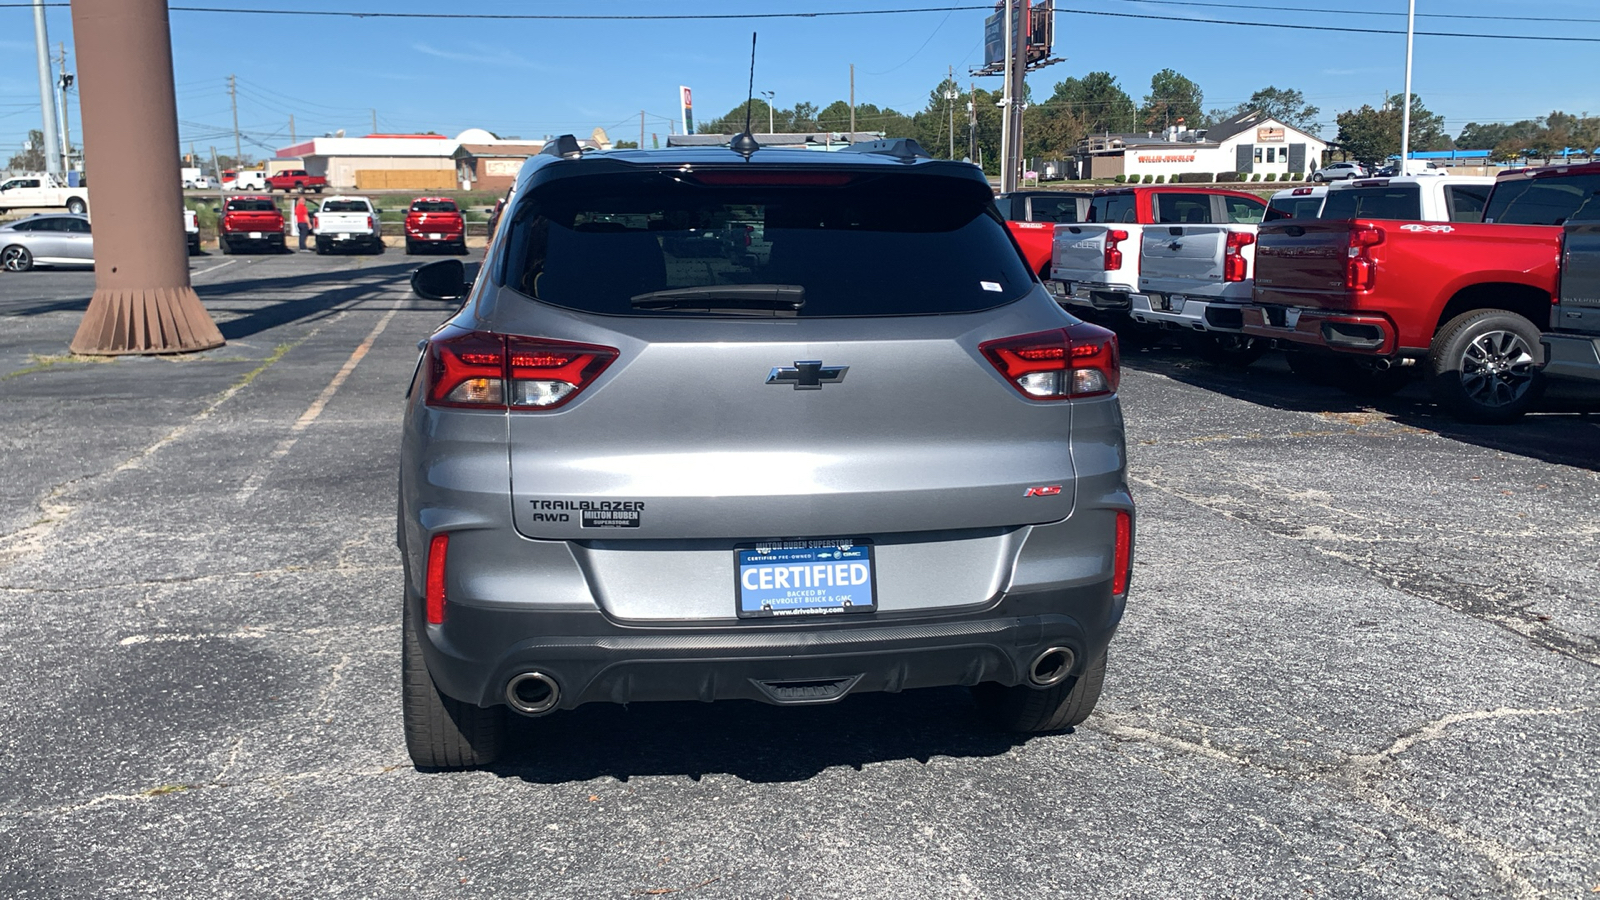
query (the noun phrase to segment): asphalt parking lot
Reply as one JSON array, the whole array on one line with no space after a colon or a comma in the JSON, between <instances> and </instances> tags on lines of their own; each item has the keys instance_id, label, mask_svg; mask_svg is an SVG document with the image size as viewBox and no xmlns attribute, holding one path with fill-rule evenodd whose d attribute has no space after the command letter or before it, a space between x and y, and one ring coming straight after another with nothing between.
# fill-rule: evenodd
<instances>
[{"instance_id":1,"label":"asphalt parking lot","mask_svg":"<svg viewBox=\"0 0 1600 900\"><path fill-rule=\"evenodd\" d=\"M593 706L515 725L516 751L493 771L421 775L406 760L399 717L400 565L393 541L399 405L422 339L449 311L408 293L409 260L393 250L382 256L195 257L194 281L229 345L187 358L70 359L65 349L94 285L92 272L0 274L0 723L0 895L7 897L839 897L1574 897L1600 890L1600 418L1558 410L1498 429L1439 419L1418 388L1372 406L1294 379L1278 357L1237 372L1210 367L1170 347L1127 356L1122 389L1140 524L1135 582L1098 713L1076 731L1021 740L987 729L962 688L854 697L827 708L782 709L747 703Z\"/></svg>"}]
</instances>

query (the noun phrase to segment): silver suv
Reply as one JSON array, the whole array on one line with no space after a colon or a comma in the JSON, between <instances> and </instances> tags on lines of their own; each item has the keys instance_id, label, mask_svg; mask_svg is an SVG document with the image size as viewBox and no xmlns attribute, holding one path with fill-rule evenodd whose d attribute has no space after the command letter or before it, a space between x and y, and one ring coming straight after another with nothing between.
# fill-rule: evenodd
<instances>
[{"instance_id":1,"label":"silver suv","mask_svg":"<svg viewBox=\"0 0 1600 900\"><path fill-rule=\"evenodd\" d=\"M791 706L834 702L851 693L965 684L1005 728L1055 731L1084 720L1100 695L1108 644L1125 608L1133 540L1115 336L1064 313L1027 268L975 166L928 159L912 141L880 142L826 154L777 149L584 152L564 137L524 165L480 274L469 288L455 259L418 269L412 283L420 296L466 302L424 345L405 407L398 534L405 565L403 689L406 744L420 768L486 765L502 752L507 708L532 717L589 703L744 698Z\"/></svg>"}]
</instances>

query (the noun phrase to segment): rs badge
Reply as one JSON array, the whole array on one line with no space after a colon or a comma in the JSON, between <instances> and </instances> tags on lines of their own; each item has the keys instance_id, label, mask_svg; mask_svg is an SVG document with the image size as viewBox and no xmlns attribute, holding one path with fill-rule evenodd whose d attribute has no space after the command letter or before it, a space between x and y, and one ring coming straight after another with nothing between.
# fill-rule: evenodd
<instances>
[{"instance_id":1,"label":"rs badge","mask_svg":"<svg viewBox=\"0 0 1600 900\"><path fill-rule=\"evenodd\" d=\"M1044 486L1035 486L1027 488L1024 497L1042 497L1059 495L1062 489L1060 485L1046 485Z\"/></svg>"}]
</instances>

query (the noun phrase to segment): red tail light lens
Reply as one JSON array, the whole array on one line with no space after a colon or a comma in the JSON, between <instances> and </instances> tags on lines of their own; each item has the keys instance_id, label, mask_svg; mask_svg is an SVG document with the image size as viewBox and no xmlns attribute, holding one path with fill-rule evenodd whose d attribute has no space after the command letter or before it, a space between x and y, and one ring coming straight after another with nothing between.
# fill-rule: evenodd
<instances>
[{"instance_id":1,"label":"red tail light lens","mask_svg":"<svg viewBox=\"0 0 1600 900\"><path fill-rule=\"evenodd\" d=\"M426 605L426 619L429 624L440 624L444 621L445 605L445 586L446 566L449 538L449 534L439 534L432 537L429 547L426 575L425 601Z\"/></svg>"},{"instance_id":2,"label":"red tail light lens","mask_svg":"<svg viewBox=\"0 0 1600 900\"><path fill-rule=\"evenodd\" d=\"M1248 232L1228 232L1225 245L1224 276L1226 282L1243 282L1248 274L1248 261L1242 254L1242 249L1255 243L1256 236Z\"/></svg>"},{"instance_id":3,"label":"red tail light lens","mask_svg":"<svg viewBox=\"0 0 1600 900\"><path fill-rule=\"evenodd\" d=\"M1129 239L1129 233L1125 230L1111 230L1106 233L1104 256L1104 271L1117 271L1122 267L1123 259L1123 254L1119 247L1120 243Z\"/></svg>"},{"instance_id":4,"label":"red tail light lens","mask_svg":"<svg viewBox=\"0 0 1600 900\"><path fill-rule=\"evenodd\" d=\"M985 342L978 349L1023 396L1037 400L1062 400L1115 393L1120 380L1120 362L1116 337L1111 331L1088 323L1079 323L1065 328Z\"/></svg>"},{"instance_id":5,"label":"red tail light lens","mask_svg":"<svg viewBox=\"0 0 1600 900\"><path fill-rule=\"evenodd\" d=\"M1371 290L1375 285L1376 266L1368 250L1383 243L1386 237L1383 229L1368 223L1351 228L1348 245L1348 256L1345 283L1346 290Z\"/></svg>"},{"instance_id":6,"label":"red tail light lens","mask_svg":"<svg viewBox=\"0 0 1600 900\"><path fill-rule=\"evenodd\" d=\"M1116 514L1112 593L1118 596L1127 594L1131 572L1131 514L1120 509Z\"/></svg>"},{"instance_id":7,"label":"red tail light lens","mask_svg":"<svg viewBox=\"0 0 1600 900\"><path fill-rule=\"evenodd\" d=\"M373 218L370 214L366 218L366 227L370 230L373 226Z\"/></svg>"},{"instance_id":8,"label":"red tail light lens","mask_svg":"<svg viewBox=\"0 0 1600 900\"><path fill-rule=\"evenodd\" d=\"M430 406L527 411L543 411L559 408L572 400L585 387L592 383L619 355L615 348L544 339L473 332L437 335L429 341L429 381L426 401Z\"/></svg>"}]
</instances>

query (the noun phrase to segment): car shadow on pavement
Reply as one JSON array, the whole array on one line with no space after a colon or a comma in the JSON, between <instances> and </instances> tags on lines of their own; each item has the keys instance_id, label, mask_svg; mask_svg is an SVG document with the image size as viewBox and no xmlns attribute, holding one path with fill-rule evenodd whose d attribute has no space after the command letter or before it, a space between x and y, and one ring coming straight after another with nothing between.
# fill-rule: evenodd
<instances>
[{"instance_id":1,"label":"car shadow on pavement","mask_svg":"<svg viewBox=\"0 0 1600 900\"><path fill-rule=\"evenodd\" d=\"M753 783L805 781L832 767L846 766L859 769L868 764L908 759L925 764L933 757L977 758L1001 756L1022 743L1027 737L1001 732L982 718L965 688L932 688L893 693L872 693L846 697L838 703L820 706L780 707L752 701L592 704L533 720L513 715L506 756L493 772L537 784L557 784L611 777L623 782L637 776L687 776L698 781L704 775L727 774Z\"/></svg>"},{"instance_id":2,"label":"car shadow on pavement","mask_svg":"<svg viewBox=\"0 0 1600 900\"><path fill-rule=\"evenodd\" d=\"M252 293L267 297L292 291L300 296L274 300L217 323L225 340L237 340L288 324L321 316L360 298L380 291L409 290L407 280L415 265L397 264L354 270L341 269L332 271L236 280L196 286L196 291L204 304L216 301L248 299ZM329 289L317 290L327 284Z\"/></svg>"},{"instance_id":3,"label":"car shadow on pavement","mask_svg":"<svg viewBox=\"0 0 1600 900\"><path fill-rule=\"evenodd\" d=\"M1334 387L1311 383L1290 371L1281 354L1271 353L1247 368L1222 367L1199 359L1185 349L1160 346L1153 349L1131 352L1122 357L1125 368L1157 374L1188 385L1277 409L1323 415L1350 420L1378 415L1398 425L1431 432L1448 439L1552 463L1600 471L1600 396L1569 384L1553 385L1536 413L1506 425L1486 425L1463 422L1444 412L1434 403L1421 379L1388 397L1366 398L1351 395Z\"/></svg>"}]
</instances>

